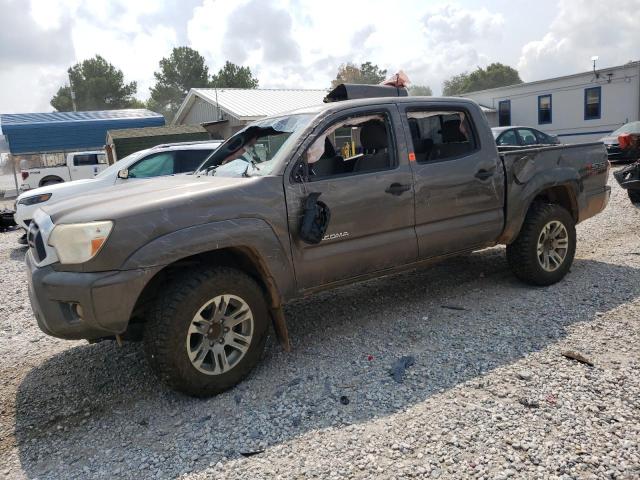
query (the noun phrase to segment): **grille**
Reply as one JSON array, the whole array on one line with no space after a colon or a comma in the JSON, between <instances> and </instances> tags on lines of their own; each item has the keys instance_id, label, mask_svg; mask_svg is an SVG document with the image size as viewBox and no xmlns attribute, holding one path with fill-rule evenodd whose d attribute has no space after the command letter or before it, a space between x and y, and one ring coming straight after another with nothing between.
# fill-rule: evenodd
<instances>
[{"instance_id":1,"label":"grille","mask_svg":"<svg viewBox=\"0 0 640 480\"><path fill-rule=\"evenodd\" d=\"M29 227L27 235L27 241L30 249L37 263L41 263L45 259L47 255L42 235L36 221L31 221Z\"/></svg>"}]
</instances>

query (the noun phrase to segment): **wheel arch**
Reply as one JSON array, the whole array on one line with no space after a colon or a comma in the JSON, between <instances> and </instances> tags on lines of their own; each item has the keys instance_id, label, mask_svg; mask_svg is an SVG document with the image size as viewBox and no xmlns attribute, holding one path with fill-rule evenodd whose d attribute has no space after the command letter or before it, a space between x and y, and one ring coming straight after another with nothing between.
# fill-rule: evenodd
<instances>
[{"instance_id":1,"label":"wheel arch","mask_svg":"<svg viewBox=\"0 0 640 480\"><path fill-rule=\"evenodd\" d=\"M64 181L62 178L56 175L48 175L41 179L38 185L40 187L44 186L46 182L51 181L53 181L57 183L63 183Z\"/></svg>"},{"instance_id":2,"label":"wheel arch","mask_svg":"<svg viewBox=\"0 0 640 480\"><path fill-rule=\"evenodd\" d=\"M171 279L172 275L187 268L202 266L223 266L235 268L247 274L257 281L265 293L276 333L283 347L289 351L290 347L283 309L284 300L295 295L295 274L290 260L274 232L266 222L256 219L239 219L239 220L215 222L184 229L156 239L134 253L124 264L124 268L155 268L153 261L160 261L162 266L145 286L138 298L132 316L132 325L144 323L145 311L157 295ZM240 237L244 240L241 244L235 244Z\"/></svg>"},{"instance_id":3,"label":"wheel arch","mask_svg":"<svg viewBox=\"0 0 640 480\"><path fill-rule=\"evenodd\" d=\"M575 222L578 223L580 210L578 193L579 189L578 182L571 180L566 182L540 186L534 189L533 185L527 185L518 193L520 200L514 195L509 195L513 202L507 202L507 209L508 215L504 231L498 243L510 244L516 239L521 229L527 214L535 202L540 202L551 203L559 205L567 210L570 214ZM510 205L519 201L521 202L519 207L515 208Z\"/></svg>"}]
</instances>

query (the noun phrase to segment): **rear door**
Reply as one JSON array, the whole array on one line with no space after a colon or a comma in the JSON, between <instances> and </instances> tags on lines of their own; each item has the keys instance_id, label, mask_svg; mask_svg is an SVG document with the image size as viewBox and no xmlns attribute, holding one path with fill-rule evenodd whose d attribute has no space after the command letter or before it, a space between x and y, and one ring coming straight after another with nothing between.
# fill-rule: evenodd
<instances>
[{"instance_id":1,"label":"rear door","mask_svg":"<svg viewBox=\"0 0 640 480\"><path fill-rule=\"evenodd\" d=\"M308 182L303 182L295 175L285 175L285 187L290 235L297 280L301 289L309 289L356 277L414 261L417 257L417 242L414 229L414 204L411 169L408 163L408 153L397 107L393 104L361 109L353 109L327 119L316 130L317 134L306 140L301 149L302 155L293 162L293 171L298 171L306 162L309 172ZM321 192L319 199L330 208L331 218L325 237L319 244L311 245L300 239L299 230L305 199L310 192Z\"/></svg>"},{"instance_id":2,"label":"rear door","mask_svg":"<svg viewBox=\"0 0 640 480\"><path fill-rule=\"evenodd\" d=\"M493 137L485 126L481 131L475 124L486 121L479 111L470 112L465 106L443 104L437 107L412 103L400 105L401 110L416 161L411 163L415 178L415 202L416 230L419 247L419 257L422 259L485 246L494 242L501 233L503 226L504 175Z\"/></svg>"}]
</instances>

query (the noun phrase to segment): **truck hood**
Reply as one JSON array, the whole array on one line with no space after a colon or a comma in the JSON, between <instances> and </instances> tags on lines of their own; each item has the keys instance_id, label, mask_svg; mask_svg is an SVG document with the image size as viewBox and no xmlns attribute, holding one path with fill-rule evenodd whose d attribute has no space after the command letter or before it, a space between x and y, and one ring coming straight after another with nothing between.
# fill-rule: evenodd
<instances>
[{"instance_id":1,"label":"truck hood","mask_svg":"<svg viewBox=\"0 0 640 480\"><path fill-rule=\"evenodd\" d=\"M37 195L48 193L54 195L58 193L62 194L68 192L75 191L77 187L83 187L87 184L99 182L99 180L93 178L91 179L84 179L67 182L64 182L28 190L18 196L17 200Z\"/></svg>"},{"instance_id":2,"label":"truck hood","mask_svg":"<svg viewBox=\"0 0 640 480\"><path fill-rule=\"evenodd\" d=\"M287 219L282 176L270 176L242 178L218 177L198 177L191 174L134 181L101 189L88 195L77 196L43 208L55 225L107 220L113 221L114 225L108 239L98 255L88 262L75 266L64 265L64 269L74 269L82 271L100 271L121 269L129 256L153 240L181 230L225 220L249 218L262 220L269 224L276 223L286 226Z\"/></svg>"},{"instance_id":3,"label":"truck hood","mask_svg":"<svg viewBox=\"0 0 640 480\"><path fill-rule=\"evenodd\" d=\"M63 200L54 204L45 206L43 210L51 216L53 223L77 223L98 220L112 220L144 214L147 212L170 208L181 203L188 204L201 197L209 197L219 191L250 183L256 178L200 177L181 175L134 180L118 185L112 185L93 191L86 195Z\"/></svg>"}]
</instances>

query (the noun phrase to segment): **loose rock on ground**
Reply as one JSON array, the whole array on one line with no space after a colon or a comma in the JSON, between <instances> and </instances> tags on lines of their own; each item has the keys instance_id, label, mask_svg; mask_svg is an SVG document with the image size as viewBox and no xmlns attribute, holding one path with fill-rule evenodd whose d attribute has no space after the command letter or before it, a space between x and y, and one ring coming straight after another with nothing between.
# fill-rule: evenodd
<instances>
[{"instance_id":1,"label":"loose rock on ground","mask_svg":"<svg viewBox=\"0 0 640 480\"><path fill-rule=\"evenodd\" d=\"M261 364L240 386L215 398L200 401L177 394L158 384L145 364L139 344L68 342L46 336L37 328L28 303L23 258L26 251L17 245L18 231L0 235L0 478L239 478L538 478L543 479L640 478L640 211L613 182L612 202L605 212L578 226L578 249L572 272L558 285L537 289L519 283L508 270L502 247L447 261L430 269L379 279L329 292L286 307L295 349L287 355L271 340ZM414 364L404 370L400 384L388 373L401 357L414 357ZM571 351L590 361L594 366L564 356Z\"/></svg>"}]
</instances>

